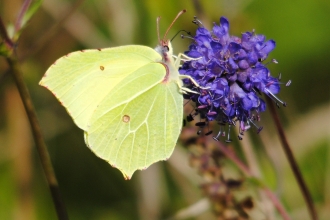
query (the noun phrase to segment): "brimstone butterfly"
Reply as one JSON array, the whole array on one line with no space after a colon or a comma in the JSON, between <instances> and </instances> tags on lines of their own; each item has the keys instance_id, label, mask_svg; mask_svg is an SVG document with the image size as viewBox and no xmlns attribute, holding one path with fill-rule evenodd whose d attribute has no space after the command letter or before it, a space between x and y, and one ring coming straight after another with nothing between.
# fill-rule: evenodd
<instances>
[{"instance_id":1,"label":"brimstone butterfly","mask_svg":"<svg viewBox=\"0 0 330 220\"><path fill-rule=\"evenodd\" d=\"M186 10L182 10L176 17L166 32L163 39L160 39L158 30L159 45L154 49L145 46L133 45L101 49L77 51L60 58L47 70L39 84L50 90L66 109L77 126L84 131L86 144L95 154L123 172L125 178L129 179L137 169L145 169L153 163L169 158L173 151L181 131L183 118L183 93L190 90L183 88L181 78L186 76L179 75L180 55L174 60L170 41L165 39L168 31L174 22Z\"/></svg>"}]
</instances>

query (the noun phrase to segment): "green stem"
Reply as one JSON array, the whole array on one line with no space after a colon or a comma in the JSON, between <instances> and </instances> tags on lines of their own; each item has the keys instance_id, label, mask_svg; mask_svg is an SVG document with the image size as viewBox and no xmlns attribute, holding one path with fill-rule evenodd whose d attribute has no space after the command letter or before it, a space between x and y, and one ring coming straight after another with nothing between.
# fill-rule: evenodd
<instances>
[{"instance_id":1,"label":"green stem","mask_svg":"<svg viewBox=\"0 0 330 220\"><path fill-rule=\"evenodd\" d=\"M287 140L283 127L281 123L277 112L275 106L273 102L270 98L266 96L267 103L270 109L271 114L276 126L279 137L282 144L283 150L284 150L292 170L302 193L308 208L312 220L317 220L318 218L316 210L314 206L312 198L305 182L295 159L292 151Z\"/></svg>"},{"instance_id":2,"label":"green stem","mask_svg":"<svg viewBox=\"0 0 330 220\"><path fill-rule=\"evenodd\" d=\"M45 174L55 207L58 219L63 220L69 220L68 215L64 204L61 198L59 188L55 174L53 169L48 151L45 143L42 136L41 131L34 108L28 89L23 80L22 75L20 72L19 66L16 58L12 57L7 57L7 61L9 65L14 79L27 114L30 124L37 149L43 169Z\"/></svg>"}]
</instances>

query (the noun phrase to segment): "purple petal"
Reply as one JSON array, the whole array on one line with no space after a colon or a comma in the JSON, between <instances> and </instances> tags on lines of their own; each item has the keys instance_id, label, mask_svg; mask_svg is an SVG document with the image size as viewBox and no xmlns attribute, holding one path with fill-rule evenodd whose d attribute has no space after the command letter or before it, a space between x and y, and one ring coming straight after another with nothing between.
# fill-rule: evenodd
<instances>
[{"instance_id":1,"label":"purple petal","mask_svg":"<svg viewBox=\"0 0 330 220\"><path fill-rule=\"evenodd\" d=\"M237 58L240 59L238 60L245 59L247 55L248 54L244 51L246 50L240 49L239 52L239 54Z\"/></svg>"},{"instance_id":2,"label":"purple petal","mask_svg":"<svg viewBox=\"0 0 330 220\"><path fill-rule=\"evenodd\" d=\"M225 17L221 17L220 19L220 23L226 33L228 33L229 27L229 22L227 18Z\"/></svg>"},{"instance_id":3,"label":"purple petal","mask_svg":"<svg viewBox=\"0 0 330 220\"><path fill-rule=\"evenodd\" d=\"M258 51L258 54L260 58L264 60L265 59L266 59L268 55L271 51L275 49L276 44L274 40L270 40L268 41L261 46L262 49Z\"/></svg>"},{"instance_id":4,"label":"purple petal","mask_svg":"<svg viewBox=\"0 0 330 220\"><path fill-rule=\"evenodd\" d=\"M207 31L207 29L203 27L199 27L196 31L196 37L198 37L200 35L209 36L211 39L211 34L210 33L208 29Z\"/></svg>"},{"instance_id":5,"label":"purple petal","mask_svg":"<svg viewBox=\"0 0 330 220\"><path fill-rule=\"evenodd\" d=\"M241 100L241 104L243 108L243 109L248 111L252 108L253 104L252 100L247 96L242 99Z\"/></svg>"},{"instance_id":6,"label":"purple petal","mask_svg":"<svg viewBox=\"0 0 330 220\"><path fill-rule=\"evenodd\" d=\"M280 86L277 82L276 84L272 84L267 87L267 89L273 93L274 94L275 94L279 93L280 89Z\"/></svg>"},{"instance_id":7,"label":"purple petal","mask_svg":"<svg viewBox=\"0 0 330 220\"><path fill-rule=\"evenodd\" d=\"M249 63L245 60L242 60L238 62L238 64L239 68L244 70L249 68L250 67Z\"/></svg>"},{"instance_id":8,"label":"purple petal","mask_svg":"<svg viewBox=\"0 0 330 220\"><path fill-rule=\"evenodd\" d=\"M210 49L211 48L210 43L210 38L205 35L200 35L197 37L195 37L195 40L199 46L204 46L208 49Z\"/></svg>"},{"instance_id":9,"label":"purple petal","mask_svg":"<svg viewBox=\"0 0 330 220\"><path fill-rule=\"evenodd\" d=\"M233 72L238 69L238 66L232 58L230 57L228 61L228 62L231 72Z\"/></svg>"},{"instance_id":10,"label":"purple petal","mask_svg":"<svg viewBox=\"0 0 330 220\"><path fill-rule=\"evenodd\" d=\"M242 83L243 83L247 80L248 74L246 71L241 71L243 72L239 72L237 75L237 80Z\"/></svg>"},{"instance_id":11,"label":"purple petal","mask_svg":"<svg viewBox=\"0 0 330 220\"><path fill-rule=\"evenodd\" d=\"M248 52L247 61L251 66L256 64L258 61L258 57L256 53L254 52L250 52L249 54Z\"/></svg>"},{"instance_id":12,"label":"purple petal","mask_svg":"<svg viewBox=\"0 0 330 220\"><path fill-rule=\"evenodd\" d=\"M260 102L258 107L258 111L260 112L264 112L266 110L266 106L265 102L261 99L259 99L259 103Z\"/></svg>"},{"instance_id":13,"label":"purple petal","mask_svg":"<svg viewBox=\"0 0 330 220\"><path fill-rule=\"evenodd\" d=\"M201 54L197 51L188 51L188 53L186 53L186 55L193 58L197 58L202 56L202 54Z\"/></svg>"}]
</instances>

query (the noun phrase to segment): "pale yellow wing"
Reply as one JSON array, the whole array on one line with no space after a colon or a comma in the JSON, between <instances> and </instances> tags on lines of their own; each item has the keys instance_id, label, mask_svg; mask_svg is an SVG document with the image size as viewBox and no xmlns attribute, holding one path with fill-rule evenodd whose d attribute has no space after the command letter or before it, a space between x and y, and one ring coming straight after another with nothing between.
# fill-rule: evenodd
<instances>
[{"instance_id":1,"label":"pale yellow wing","mask_svg":"<svg viewBox=\"0 0 330 220\"><path fill-rule=\"evenodd\" d=\"M161 56L151 48L143 46L134 45L96 50L88 50L73 52L59 59L49 68L40 82L41 85L49 89L57 98L66 109L73 119L77 126L84 130L87 130L87 124L96 108L115 86L123 82L126 76L130 75L136 70L151 62L157 62L161 60Z\"/></svg>"}]
</instances>

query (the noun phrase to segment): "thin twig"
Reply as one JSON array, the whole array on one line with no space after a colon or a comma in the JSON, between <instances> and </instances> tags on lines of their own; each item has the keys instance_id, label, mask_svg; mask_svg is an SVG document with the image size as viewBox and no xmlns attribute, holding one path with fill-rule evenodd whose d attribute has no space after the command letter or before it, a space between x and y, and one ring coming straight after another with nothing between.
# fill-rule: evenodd
<instances>
[{"instance_id":1,"label":"thin twig","mask_svg":"<svg viewBox=\"0 0 330 220\"><path fill-rule=\"evenodd\" d=\"M246 176L250 177L254 177L253 174L245 164L236 156L235 152L231 150L227 147L222 144L221 142L216 142L218 143L217 145L222 152L225 156L233 161L243 172ZM272 202L276 208L277 210L283 218L285 220L290 220L290 217L281 203L278 199L277 197L271 190L264 186L262 190L263 190L268 197Z\"/></svg>"},{"instance_id":2,"label":"thin twig","mask_svg":"<svg viewBox=\"0 0 330 220\"><path fill-rule=\"evenodd\" d=\"M276 208L277 210L283 218L284 220L288 220L292 219L290 217L281 203L278 199L276 195L268 188L264 187L263 190L264 192L272 202Z\"/></svg>"},{"instance_id":3,"label":"thin twig","mask_svg":"<svg viewBox=\"0 0 330 220\"><path fill-rule=\"evenodd\" d=\"M26 12L30 5L32 1L33 0L25 0L23 3L23 4L17 18L15 25L15 33L19 31L20 31L20 30L22 26L22 21Z\"/></svg>"},{"instance_id":4,"label":"thin twig","mask_svg":"<svg viewBox=\"0 0 330 220\"><path fill-rule=\"evenodd\" d=\"M62 17L53 25L43 34L41 36L30 48L27 52L26 52L20 57L20 61L36 53L42 49L57 33L63 26L63 25L74 13L80 6L84 1L85 0L76 0L70 7L67 11L63 13Z\"/></svg>"},{"instance_id":5,"label":"thin twig","mask_svg":"<svg viewBox=\"0 0 330 220\"><path fill-rule=\"evenodd\" d=\"M69 219L64 203L61 198L59 188L55 174L53 169L48 151L45 143L42 136L41 131L34 108L28 89L23 80L16 58L12 57L8 57L7 61L9 65L14 79L19 92L27 114L30 124L35 142L42 166L45 174L55 207L57 215L59 220L65 220Z\"/></svg>"},{"instance_id":6,"label":"thin twig","mask_svg":"<svg viewBox=\"0 0 330 220\"><path fill-rule=\"evenodd\" d=\"M303 178L300 170L295 159L292 151L287 140L283 127L281 123L273 101L268 97L266 97L267 103L269 107L271 114L276 126L279 137L288 160L295 177L298 184L302 193L308 208L309 212L311 216L311 219L316 220L318 219L317 213L315 208L313 202L311 195Z\"/></svg>"},{"instance_id":7,"label":"thin twig","mask_svg":"<svg viewBox=\"0 0 330 220\"><path fill-rule=\"evenodd\" d=\"M7 46L8 47L11 49L14 47L14 42L9 38L8 33L1 17L0 15L0 35L3 39L5 43Z\"/></svg>"}]
</instances>

